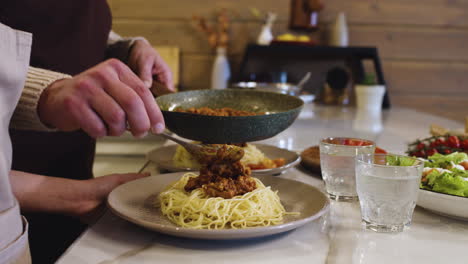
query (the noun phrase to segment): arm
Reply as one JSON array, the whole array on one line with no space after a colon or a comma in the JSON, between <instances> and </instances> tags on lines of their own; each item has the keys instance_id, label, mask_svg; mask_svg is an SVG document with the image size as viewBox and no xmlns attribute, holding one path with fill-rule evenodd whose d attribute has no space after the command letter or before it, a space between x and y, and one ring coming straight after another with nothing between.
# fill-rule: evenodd
<instances>
[{"instance_id":1,"label":"arm","mask_svg":"<svg viewBox=\"0 0 468 264\"><path fill-rule=\"evenodd\" d=\"M16 129L21 129L41 131L50 131L54 129L45 125L41 120L38 114L37 108L40 96L49 85L58 80L68 78L72 76L64 74L34 67L29 67L26 78L23 90L20 98L11 120L10 127Z\"/></svg>"},{"instance_id":2,"label":"arm","mask_svg":"<svg viewBox=\"0 0 468 264\"><path fill-rule=\"evenodd\" d=\"M145 86L141 80L125 64L115 59L110 59L88 70L73 77L67 75L41 69L30 67L28 72L27 79L21 98L13 116L10 127L18 129L47 130L54 128L63 131L73 131L81 128L92 137L113 136L119 136L128 128L134 136L140 137L145 135L150 128L154 133L161 133L164 129L164 120L151 92Z\"/></svg>"},{"instance_id":3,"label":"arm","mask_svg":"<svg viewBox=\"0 0 468 264\"><path fill-rule=\"evenodd\" d=\"M88 180L75 180L45 176L16 171L11 171L10 175L12 188L22 210L32 212L38 211L45 212L65 214L73 216L82 217L87 216L99 209L100 205L104 202L111 190L123 183L143 177L148 176L148 174L138 174L134 173L124 174L115 174L96 178Z\"/></svg>"}]
</instances>

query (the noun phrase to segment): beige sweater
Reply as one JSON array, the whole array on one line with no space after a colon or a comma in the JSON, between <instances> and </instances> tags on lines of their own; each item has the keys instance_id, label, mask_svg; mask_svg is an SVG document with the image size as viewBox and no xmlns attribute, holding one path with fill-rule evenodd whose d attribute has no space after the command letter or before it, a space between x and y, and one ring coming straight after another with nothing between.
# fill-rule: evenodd
<instances>
[{"instance_id":1,"label":"beige sweater","mask_svg":"<svg viewBox=\"0 0 468 264\"><path fill-rule=\"evenodd\" d=\"M26 81L20 99L10 122L10 128L19 129L23 129L45 131L52 131L53 129L48 127L41 122L37 110L38 102L43 90L56 80L67 78L71 78L71 76L64 74L43 69L29 67Z\"/></svg>"}]
</instances>

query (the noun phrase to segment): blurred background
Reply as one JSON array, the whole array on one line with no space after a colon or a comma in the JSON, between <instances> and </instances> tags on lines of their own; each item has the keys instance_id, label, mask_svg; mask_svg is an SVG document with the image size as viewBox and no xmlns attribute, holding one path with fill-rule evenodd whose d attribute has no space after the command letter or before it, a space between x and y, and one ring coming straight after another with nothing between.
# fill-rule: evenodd
<instances>
[{"instance_id":1,"label":"blurred background","mask_svg":"<svg viewBox=\"0 0 468 264\"><path fill-rule=\"evenodd\" d=\"M377 47L384 72L387 89L392 105L403 106L461 121L468 113L468 1L458 0L333 0L323 1L318 9L317 25L312 29L294 30L290 28L294 14L293 8L297 1L291 0L180 0L174 1L152 0L109 0L113 15L113 30L124 36L143 36L169 56L179 90L202 89L209 88L213 63L216 54L213 48L209 45L205 34L201 31L193 16L204 17L207 23L216 24L217 12L225 10L230 21L227 54L233 76L238 72L246 47L250 43L255 43L265 21L265 12L274 12L277 16L272 26L272 32L275 37L284 34L300 34L309 36L314 45L327 46L332 25L341 11L345 14L349 41L349 46L364 46Z\"/></svg>"}]
</instances>

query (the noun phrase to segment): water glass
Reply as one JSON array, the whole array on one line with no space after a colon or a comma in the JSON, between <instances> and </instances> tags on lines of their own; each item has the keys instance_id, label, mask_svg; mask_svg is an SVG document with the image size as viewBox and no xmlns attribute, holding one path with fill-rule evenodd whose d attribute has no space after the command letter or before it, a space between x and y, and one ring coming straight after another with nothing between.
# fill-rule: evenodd
<instances>
[{"instance_id":1,"label":"water glass","mask_svg":"<svg viewBox=\"0 0 468 264\"><path fill-rule=\"evenodd\" d=\"M413 213L415 207L424 164L421 160L405 156L390 154L363 154L356 157L356 185L359 198L363 225L367 229L379 232L399 232L403 231L405 226L409 226L411 222Z\"/></svg>"},{"instance_id":2,"label":"water glass","mask_svg":"<svg viewBox=\"0 0 468 264\"><path fill-rule=\"evenodd\" d=\"M375 145L373 141L362 139L341 137L333 138L329 137L321 140L320 145L320 160L322 177L325 182L325 188L331 199L339 201L355 201L358 197L356 190L355 167L355 156L361 154L374 153Z\"/></svg>"}]
</instances>

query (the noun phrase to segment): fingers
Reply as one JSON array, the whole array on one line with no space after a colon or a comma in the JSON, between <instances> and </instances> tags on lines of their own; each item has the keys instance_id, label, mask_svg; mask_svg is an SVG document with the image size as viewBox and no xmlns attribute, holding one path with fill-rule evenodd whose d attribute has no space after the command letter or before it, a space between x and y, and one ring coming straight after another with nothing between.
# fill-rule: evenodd
<instances>
[{"instance_id":1,"label":"fingers","mask_svg":"<svg viewBox=\"0 0 468 264\"><path fill-rule=\"evenodd\" d=\"M159 55L160 54L156 54L154 65L152 69L152 74L156 76L158 81L159 81L165 85L165 87L167 87L170 92L174 92L175 91L172 77L172 73L169 67Z\"/></svg>"},{"instance_id":2,"label":"fingers","mask_svg":"<svg viewBox=\"0 0 468 264\"><path fill-rule=\"evenodd\" d=\"M169 67L155 49L145 41L137 41L134 45L132 49L132 54L130 54L129 64L139 77L145 84L147 88L151 88L153 81L153 76L155 77L154 79L158 81L168 88L164 90L157 90L155 94L173 92L175 91L173 83L172 75L171 71Z\"/></svg>"},{"instance_id":3,"label":"fingers","mask_svg":"<svg viewBox=\"0 0 468 264\"><path fill-rule=\"evenodd\" d=\"M142 99L137 95L135 91L128 86L120 82L113 81L108 85L106 87L106 92L116 101L126 114L126 119L128 123L130 130L135 137L141 137L145 136L147 132L150 128L150 120Z\"/></svg>"},{"instance_id":4,"label":"fingers","mask_svg":"<svg viewBox=\"0 0 468 264\"><path fill-rule=\"evenodd\" d=\"M70 214L77 217L85 223L94 223L102 214L105 207L104 203L110 192L118 186L127 182L149 176L149 173L129 173L125 174L115 174L109 175L87 180L77 181L76 188L78 188L77 192L78 196L73 208Z\"/></svg>"},{"instance_id":5,"label":"fingers","mask_svg":"<svg viewBox=\"0 0 468 264\"><path fill-rule=\"evenodd\" d=\"M146 128L146 132L150 127L154 134L155 133L162 133L165 127L164 119L160 110L156 103L154 98L149 89L145 87L141 80L127 67L125 65L119 72L119 76L120 80L134 91L141 101L146 113L145 114L149 120L149 126L143 128ZM141 132L139 124L135 127L130 123L131 130L137 132ZM129 114L127 111L127 108L123 108L126 110L128 121L132 120L132 118ZM123 95L119 96L120 100L130 100ZM131 110L132 104L127 105L129 111ZM116 90L112 84L109 90ZM138 121L139 118L133 117L133 119ZM133 105L134 107L139 106L137 105Z\"/></svg>"},{"instance_id":6,"label":"fingers","mask_svg":"<svg viewBox=\"0 0 468 264\"><path fill-rule=\"evenodd\" d=\"M69 111L73 112L76 111L75 113L72 113L75 117L81 129L87 133L90 136L94 138L99 138L104 136L108 133L106 127L101 119L89 106L81 105L74 109Z\"/></svg>"},{"instance_id":7,"label":"fingers","mask_svg":"<svg viewBox=\"0 0 468 264\"><path fill-rule=\"evenodd\" d=\"M152 71L154 63L153 59L151 57L147 58L143 56L139 56L136 60L137 60L137 64L136 66L138 75L143 82L147 88L150 88L153 82L153 78Z\"/></svg>"},{"instance_id":8,"label":"fingers","mask_svg":"<svg viewBox=\"0 0 468 264\"><path fill-rule=\"evenodd\" d=\"M117 174L113 174L100 177L94 179L89 181L95 181L91 183L99 188L90 188L95 190L95 194L99 200L100 199L105 198L112 190L118 186L127 182L139 179L145 177L147 177L151 174L146 172L144 173L135 173Z\"/></svg>"},{"instance_id":9,"label":"fingers","mask_svg":"<svg viewBox=\"0 0 468 264\"><path fill-rule=\"evenodd\" d=\"M106 126L107 130L107 135L112 136L119 136L123 134L126 130L126 113L114 99L102 90L98 90L97 95L92 97L90 103L92 108L96 111L98 116L103 120Z\"/></svg>"}]
</instances>

